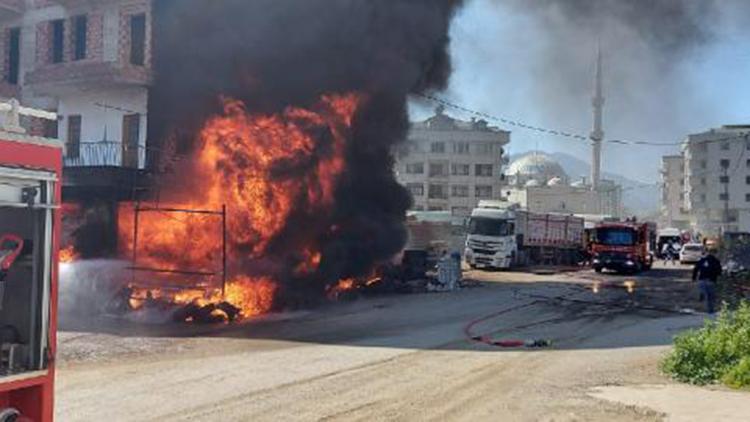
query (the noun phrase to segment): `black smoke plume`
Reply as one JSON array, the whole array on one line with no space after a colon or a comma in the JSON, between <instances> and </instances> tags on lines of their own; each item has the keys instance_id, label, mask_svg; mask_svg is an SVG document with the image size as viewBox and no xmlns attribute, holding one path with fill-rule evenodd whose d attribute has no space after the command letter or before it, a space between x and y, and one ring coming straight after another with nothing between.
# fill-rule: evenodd
<instances>
[{"instance_id":1,"label":"black smoke plume","mask_svg":"<svg viewBox=\"0 0 750 422\"><path fill-rule=\"evenodd\" d=\"M704 44L713 38L718 20L720 3L727 3L714 0L699 1L679 0L653 0L645 2L640 0L539 0L535 1L513 0L515 5L540 14L558 13L568 19L571 26L583 27L600 34L606 32L608 24L619 23L631 28L647 43L662 53L669 54L682 53L695 46Z\"/></svg>"},{"instance_id":2,"label":"black smoke plume","mask_svg":"<svg viewBox=\"0 0 750 422\"><path fill-rule=\"evenodd\" d=\"M394 179L391 152L393 145L404 139L408 129L407 94L444 88L451 70L448 52L450 21L461 0L252 0L159 0L154 5L154 52L155 82L149 106L155 111L150 120L150 139L175 141L177 153L189 154L196 134L208 117L221 112L220 96L226 96L243 101L250 112L276 113L291 105L305 107L314 105L324 93L360 92L366 95L367 102L356 114L346 153L347 166L338 186L333 216L325 218L297 210L269 249L270 253L287 254L294 246L300 229L318 225L317 235L323 256L315 284L321 292L324 285L345 277L364 275L377 262L388 259L400 250L405 242L404 215L410 204L409 195ZM286 280L290 290L310 280ZM333 224L335 232L326 229Z\"/></svg>"}]
</instances>

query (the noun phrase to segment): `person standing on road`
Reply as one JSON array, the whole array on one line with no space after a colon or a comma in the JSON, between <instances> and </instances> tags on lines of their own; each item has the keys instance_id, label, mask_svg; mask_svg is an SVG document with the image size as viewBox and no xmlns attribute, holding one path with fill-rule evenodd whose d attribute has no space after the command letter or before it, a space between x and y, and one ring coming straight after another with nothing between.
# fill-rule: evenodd
<instances>
[{"instance_id":1,"label":"person standing on road","mask_svg":"<svg viewBox=\"0 0 750 422\"><path fill-rule=\"evenodd\" d=\"M664 265L667 265L670 261L674 266L675 264L674 260L675 250L674 245L672 242L668 242L664 244L664 248L662 250L662 256L664 259Z\"/></svg>"},{"instance_id":2,"label":"person standing on road","mask_svg":"<svg viewBox=\"0 0 750 422\"><path fill-rule=\"evenodd\" d=\"M704 255L695 265L693 272L693 281L698 281L701 298L706 301L706 306L708 314L713 314L715 310L716 289L718 278L722 273L722 268L720 260L714 254L714 249L708 249Z\"/></svg>"}]
</instances>

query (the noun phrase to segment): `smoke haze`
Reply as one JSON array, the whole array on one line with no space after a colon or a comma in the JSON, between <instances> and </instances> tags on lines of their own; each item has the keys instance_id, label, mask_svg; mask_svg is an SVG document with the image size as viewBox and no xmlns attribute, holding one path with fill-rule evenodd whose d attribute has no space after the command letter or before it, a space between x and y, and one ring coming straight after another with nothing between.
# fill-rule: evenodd
<instances>
[{"instance_id":1,"label":"smoke haze","mask_svg":"<svg viewBox=\"0 0 750 422\"><path fill-rule=\"evenodd\" d=\"M586 135L591 131L591 101L595 52L598 42L604 54L605 134L606 139L625 139L667 143L680 142L688 134L725 124L746 123L750 120L750 83L745 75L750 73L750 39L747 28L750 4L739 0L720 1L556 0L529 1L515 0L474 0L467 3L455 20L451 34L453 40L451 51L456 67L446 97L475 109L541 126L561 129ZM658 168L661 155L678 153L678 147L631 147L605 144L603 162L604 170L648 182L658 180ZM510 149L513 154L536 149L569 152L589 162L590 151L584 142L504 127L513 131ZM430 111L422 103L413 108L414 117L422 117Z\"/></svg>"}]
</instances>

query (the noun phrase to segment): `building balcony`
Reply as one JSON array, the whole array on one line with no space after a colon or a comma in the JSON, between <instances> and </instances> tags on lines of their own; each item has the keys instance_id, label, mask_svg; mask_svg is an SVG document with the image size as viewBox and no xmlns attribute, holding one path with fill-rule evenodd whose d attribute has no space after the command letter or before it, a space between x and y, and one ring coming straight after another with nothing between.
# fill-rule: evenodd
<instances>
[{"instance_id":1,"label":"building balcony","mask_svg":"<svg viewBox=\"0 0 750 422\"><path fill-rule=\"evenodd\" d=\"M66 169L70 168L113 167L117 167L143 169L149 160L155 158L154 151L139 145L135 148L129 148L120 142L106 141L101 141L97 142L83 142L76 146L67 145L65 155L63 159L63 164Z\"/></svg>"},{"instance_id":2,"label":"building balcony","mask_svg":"<svg viewBox=\"0 0 750 422\"><path fill-rule=\"evenodd\" d=\"M117 87L149 87L152 82L152 73L149 67L126 65L116 62L88 61L77 61L43 65L31 71L26 74L26 82L34 92L40 95L62 95L83 90L112 88Z\"/></svg>"},{"instance_id":3,"label":"building balcony","mask_svg":"<svg viewBox=\"0 0 750 422\"><path fill-rule=\"evenodd\" d=\"M129 200L144 194L153 186L153 174L146 170L146 163L156 162L156 154L151 150L141 146L134 149L124 148L122 142L103 142L83 142L77 146L67 146L63 160L64 169L63 190L63 197L68 200L82 200L94 198L110 198L120 200Z\"/></svg>"},{"instance_id":4,"label":"building balcony","mask_svg":"<svg viewBox=\"0 0 750 422\"><path fill-rule=\"evenodd\" d=\"M25 9L23 0L0 0L0 22L3 22L21 17Z\"/></svg>"}]
</instances>

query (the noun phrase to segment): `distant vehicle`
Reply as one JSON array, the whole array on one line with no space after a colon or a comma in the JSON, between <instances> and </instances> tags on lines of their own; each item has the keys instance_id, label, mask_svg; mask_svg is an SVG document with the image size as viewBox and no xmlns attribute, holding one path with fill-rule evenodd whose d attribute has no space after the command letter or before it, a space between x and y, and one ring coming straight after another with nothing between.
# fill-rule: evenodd
<instances>
[{"instance_id":1,"label":"distant vehicle","mask_svg":"<svg viewBox=\"0 0 750 422\"><path fill-rule=\"evenodd\" d=\"M683 238L682 233L679 229L673 228L666 228L658 231L657 236L655 253L658 258L664 259L663 252L665 244L672 243L675 249L679 251L683 243Z\"/></svg>"},{"instance_id":2,"label":"distant vehicle","mask_svg":"<svg viewBox=\"0 0 750 422\"><path fill-rule=\"evenodd\" d=\"M542 214L522 210L517 204L512 204L502 201L481 201L478 207L473 210L469 221L465 252L465 260L473 268L496 268L501 269L532 264L569 265L577 263L583 251L584 219L570 215L546 213Z\"/></svg>"},{"instance_id":3,"label":"distant vehicle","mask_svg":"<svg viewBox=\"0 0 750 422\"><path fill-rule=\"evenodd\" d=\"M694 263L699 261L703 255L705 249L703 245L699 243L688 243L683 246L680 251L679 256L680 263L686 264L690 263Z\"/></svg>"},{"instance_id":4,"label":"distant vehicle","mask_svg":"<svg viewBox=\"0 0 750 422\"><path fill-rule=\"evenodd\" d=\"M633 222L607 222L597 225L594 231L591 249L593 256L593 267L596 272L601 272L604 268L624 272L635 273L650 269L653 264L653 256L650 250L650 224Z\"/></svg>"}]
</instances>

